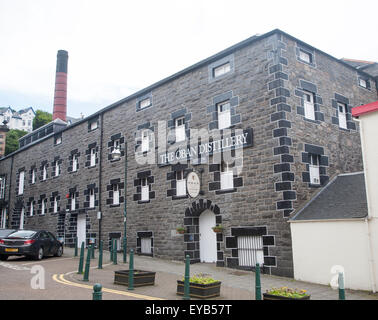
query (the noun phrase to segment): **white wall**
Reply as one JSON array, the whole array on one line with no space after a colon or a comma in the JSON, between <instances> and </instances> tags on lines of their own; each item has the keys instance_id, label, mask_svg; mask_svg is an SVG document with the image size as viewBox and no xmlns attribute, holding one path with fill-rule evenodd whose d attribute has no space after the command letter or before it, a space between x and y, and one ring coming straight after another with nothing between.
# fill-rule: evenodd
<instances>
[{"instance_id":1,"label":"white wall","mask_svg":"<svg viewBox=\"0 0 378 320\"><path fill-rule=\"evenodd\" d=\"M372 290L370 267L368 257L367 229L365 221L355 220L357 221L299 222L294 222L290 223L291 227L293 248L294 270L294 278L298 280L326 285L330 284L331 280L336 275L331 273L331 267L338 265L343 266L345 271L345 288L360 290Z\"/></svg>"}]
</instances>

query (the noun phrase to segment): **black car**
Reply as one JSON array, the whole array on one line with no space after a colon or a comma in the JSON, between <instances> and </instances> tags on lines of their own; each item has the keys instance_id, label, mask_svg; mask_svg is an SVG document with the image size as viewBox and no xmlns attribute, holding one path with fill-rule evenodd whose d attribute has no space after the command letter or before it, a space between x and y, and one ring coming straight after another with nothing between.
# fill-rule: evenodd
<instances>
[{"instance_id":1,"label":"black car","mask_svg":"<svg viewBox=\"0 0 378 320\"><path fill-rule=\"evenodd\" d=\"M7 237L8 236L18 230L12 229L0 229L0 240Z\"/></svg>"},{"instance_id":2,"label":"black car","mask_svg":"<svg viewBox=\"0 0 378 320\"><path fill-rule=\"evenodd\" d=\"M36 231L30 230L19 230L0 240L0 260L5 261L10 256L24 256L31 257L37 260L41 260L44 256L51 255L59 257L63 255L63 244L57 240L55 236L50 232L43 230Z\"/></svg>"}]
</instances>

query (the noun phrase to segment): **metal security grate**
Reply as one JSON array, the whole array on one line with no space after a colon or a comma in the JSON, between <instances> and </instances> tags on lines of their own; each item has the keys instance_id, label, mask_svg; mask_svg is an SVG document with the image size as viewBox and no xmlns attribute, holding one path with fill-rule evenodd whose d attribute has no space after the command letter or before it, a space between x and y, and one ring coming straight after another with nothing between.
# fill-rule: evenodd
<instances>
[{"instance_id":1,"label":"metal security grate","mask_svg":"<svg viewBox=\"0 0 378 320\"><path fill-rule=\"evenodd\" d=\"M263 241L261 236L237 236L238 248L238 252L239 266L250 267L255 267L257 262L258 263L263 266L264 260L263 245Z\"/></svg>"},{"instance_id":2,"label":"metal security grate","mask_svg":"<svg viewBox=\"0 0 378 320\"><path fill-rule=\"evenodd\" d=\"M151 254L152 252L151 242L151 238L141 238L141 253L146 254Z\"/></svg>"}]
</instances>

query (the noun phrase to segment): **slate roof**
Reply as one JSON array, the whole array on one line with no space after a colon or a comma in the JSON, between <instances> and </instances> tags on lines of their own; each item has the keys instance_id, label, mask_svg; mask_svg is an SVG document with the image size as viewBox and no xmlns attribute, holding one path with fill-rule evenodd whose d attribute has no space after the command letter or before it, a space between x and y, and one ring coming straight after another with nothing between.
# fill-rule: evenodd
<instances>
[{"instance_id":1,"label":"slate roof","mask_svg":"<svg viewBox=\"0 0 378 320\"><path fill-rule=\"evenodd\" d=\"M360 172L361 173L345 174L339 175L326 186L297 213L290 221L320 220L337 219L346 219L363 218L368 215L367 200L366 195L364 173Z\"/></svg>"}]
</instances>

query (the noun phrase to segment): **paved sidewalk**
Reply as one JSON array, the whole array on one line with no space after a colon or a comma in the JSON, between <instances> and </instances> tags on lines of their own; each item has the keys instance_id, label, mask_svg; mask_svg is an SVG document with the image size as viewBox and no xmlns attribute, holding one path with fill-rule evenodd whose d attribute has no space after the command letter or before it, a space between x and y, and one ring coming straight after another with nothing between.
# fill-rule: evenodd
<instances>
[{"instance_id":1,"label":"paved sidewalk","mask_svg":"<svg viewBox=\"0 0 378 320\"><path fill-rule=\"evenodd\" d=\"M135 255L134 258L134 269L156 271L155 286L150 286L135 288L132 293L172 300L183 298L180 296L176 295L176 280L181 279L184 274L185 266L184 262L167 260ZM217 267L213 264L200 263L190 265L190 275L201 273L209 275L213 278L222 281L221 292L221 296L215 300L221 299L228 300L248 300L255 299L254 291L255 279L255 273L253 272ZM266 275L261 275L262 293L273 287L287 287L307 290L313 300L338 300L338 290L334 290L329 286L319 285L298 281L288 278ZM127 291L127 287L114 284L114 271L128 269L128 264L123 264L122 259L122 253L118 254L118 265L113 265L110 261L109 252L104 250L103 264L105 268L101 270L97 269L98 260L98 251L96 251L96 259L91 259L91 268L89 280L86 284L91 285L95 283L100 283L105 288L123 291ZM378 294L374 294L362 291L346 290L346 300L378 300ZM83 284L82 280L83 276L74 272L64 276L67 280ZM74 250L70 248L65 248L65 254L73 256ZM120 297L121 300L126 297Z\"/></svg>"}]
</instances>

